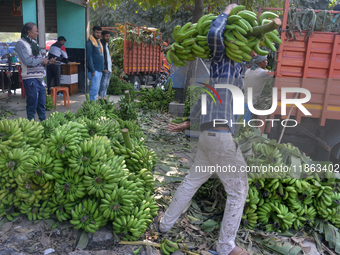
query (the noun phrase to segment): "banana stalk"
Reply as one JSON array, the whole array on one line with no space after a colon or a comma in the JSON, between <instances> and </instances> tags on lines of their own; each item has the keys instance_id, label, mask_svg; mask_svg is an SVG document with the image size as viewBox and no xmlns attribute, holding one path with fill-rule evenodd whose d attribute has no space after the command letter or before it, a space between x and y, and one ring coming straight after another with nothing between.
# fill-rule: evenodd
<instances>
[{"instance_id":1,"label":"banana stalk","mask_svg":"<svg viewBox=\"0 0 340 255\"><path fill-rule=\"evenodd\" d=\"M124 92L125 94L125 98L126 100L130 105L131 99L130 95L129 90L125 90Z\"/></svg>"},{"instance_id":2,"label":"banana stalk","mask_svg":"<svg viewBox=\"0 0 340 255\"><path fill-rule=\"evenodd\" d=\"M280 26L281 26L282 22L279 18L276 18L271 22L261 26L253 27L253 32L248 31L246 35L247 37L250 36L261 36L261 35L274 30Z\"/></svg>"},{"instance_id":3,"label":"banana stalk","mask_svg":"<svg viewBox=\"0 0 340 255\"><path fill-rule=\"evenodd\" d=\"M121 130L124 140L126 147L130 149L131 150L133 150L133 148L129 133L129 130L125 128Z\"/></svg>"}]
</instances>

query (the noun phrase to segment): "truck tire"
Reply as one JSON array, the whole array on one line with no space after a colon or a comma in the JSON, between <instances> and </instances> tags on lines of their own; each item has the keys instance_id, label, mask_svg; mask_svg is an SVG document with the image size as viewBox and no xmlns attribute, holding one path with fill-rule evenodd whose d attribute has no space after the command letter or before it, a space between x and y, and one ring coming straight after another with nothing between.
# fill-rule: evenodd
<instances>
[{"instance_id":1,"label":"truck tire","mask_svg":"<svg viewBox=\"0 0 340 255\"><path fill-rule=\"evenodd\" d=\"M134 76L133 82L134 90L136 91L140 91L141 87L141 82L138 76Z\"/></svg>"}]
</instances>

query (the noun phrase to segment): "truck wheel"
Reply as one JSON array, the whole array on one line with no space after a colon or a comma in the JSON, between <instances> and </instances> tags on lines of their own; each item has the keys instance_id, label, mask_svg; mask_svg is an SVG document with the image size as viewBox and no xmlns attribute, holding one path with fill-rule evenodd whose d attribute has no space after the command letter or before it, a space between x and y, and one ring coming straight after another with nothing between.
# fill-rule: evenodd
<instances>
[{"instance_id":1,"label":"truck wheel","mask_svg":"<svg viewBox=\"0 0 340 255\"><path fill-rule=\"evenodd\" d=\"M141 82L138 76L134 76L133 87L134 85L134 90L136 91L140 91L141 86Z\"/></svg>"}]
</instances>

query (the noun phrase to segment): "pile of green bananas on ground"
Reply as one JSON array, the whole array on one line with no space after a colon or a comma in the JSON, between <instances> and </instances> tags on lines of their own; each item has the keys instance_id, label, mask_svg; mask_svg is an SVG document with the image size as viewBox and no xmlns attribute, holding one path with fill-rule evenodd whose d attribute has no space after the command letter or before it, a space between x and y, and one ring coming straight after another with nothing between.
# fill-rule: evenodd
<instances>
[{"instance_id":1,"label":"pile of green bananas on ground","mask_svg":"<svg viewBox=\"0 0 340 255\"><path fill-rule=\"evenodd\" d=\"M155 89L149 90L144 89L146 88L142 88L141 92L137 93L141 95L139 98L138 107L149 109L159 109L163 111L163 112L167 112L169 104L174 100L175 92L172 88L172 85L170 85L169 90L165 91L158 87L154 90Z\"/></svg>"},{"instance_id":2,"label":"pile of green bananas on ground","mask_svg":"<svg viewBox=\"0 0 340 255\"><path fill-rule=\"evenodd\" d=\"M227 24L223 36L224 36L225 52L228 58L240 63L244 61L249 62L251 58L250 54L253 49L259 55L265 56L269 54L268 51L261 49L260 45L266 47L273 51L277 51L273 42L281 44L282 42L278 35L278 31L275 29L266 33L260 32L263 30L262 26L272 22L270 19L279 18L276 14L268 11L261 14L258 20L256 14L251 11L245 10L245 6L240 5L232 9L228 17ZM210 59L210 52L207 40L207 35L212 21L217 17L212 14L208 14L201 17L197 23L192 24L191 22L187 23L182 27L178 25L174 29L172 35L175 41L167 52L166 56L169 63L172 63L178 67L187 65L186 61L193 61L197 57L205 59Z\"/></svg>"},{"instance_id":3,"label":"pile of green bananas on ground","mask_svg":"<svg viewBox=\"0 0 340 255\"><path fill-rule=\"evenodd\" d=\"M274 140L270 140L260 136L256 136L253 131L246 129L235 139L244 150L244 157L250 170L252 167L254 171L248 173L249 190L245 203L242 219L242 225L249 229L258 228L268 231L275 231L280 232L292 228L298 230L305 226L314 226L315 218L320 218L331 223L336 227L340 227L340 181L333 172L324 170L322 171L302 163L301 167L306 171L302 171L300 179L293 178L294 170L282 171L260 171L258 166L277 167L284 166L288 166L292 163L287 156L289 154L299 157L309 158L302 155L298 148L291 144L279 144ZM221 194L222 185L219 180L213 180L201 187L198 191L200 199L208 199L212 203L217 202L216 208L222 208L228 195L224 193L224 198L220 197L216 198L216 194ZM284 160L282 155L286 155Z\"/></svg>"},{"instance_id":4,"label":"pile of green bananas on ground","mask_svg":"<svg viewBox=\"0 0 340 255\"><path fill-rule=\"evenodd\" d=\"M120 123L135 128L135 135L142 137L137 128L138 123L111 119L105 117L94 120L83 117L76 119L74 114L67 112L66 114L60 113L51 114L48 120L41 123L22 119L16 120L0 120L0 216L12 220L21 214L26 214L31 221L39 220L54 216L60 221L70 220L75 229L82 229L92 233L109 222L113 224L115 229L127 240L135 240L145 232L158 210L158 206L151 195L154 191L152 168L156 165L157 158L154 151L150 150L136 137L132 138L133 149L130 154L115 153L117 144L124 148L124 143L119 143L117 134L113 134L121 131ZM126 223L126 225L116 228L119 223ZM138 162L134 163L136 158Z\"/></svg>"}]
</instances>

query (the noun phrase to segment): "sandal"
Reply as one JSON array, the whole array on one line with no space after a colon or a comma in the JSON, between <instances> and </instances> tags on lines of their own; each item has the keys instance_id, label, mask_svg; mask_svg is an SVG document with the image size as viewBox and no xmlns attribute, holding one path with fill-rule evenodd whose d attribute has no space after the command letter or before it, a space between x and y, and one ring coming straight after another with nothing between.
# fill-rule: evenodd
<instances>
[{"instance_id":1,"label":"sandal","mask_svg":"<svg viewBox=\"0 0 340 255\"><path fill-rule=\"evenodd\" d=\"M158 233L162 233L159 229L159 225L161 220L164 215L164 213L162 212L160 213L158 214L160 215L155 216L155 221L156 229Z\"/></svg>"}]
</instances>

